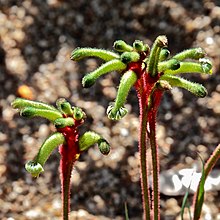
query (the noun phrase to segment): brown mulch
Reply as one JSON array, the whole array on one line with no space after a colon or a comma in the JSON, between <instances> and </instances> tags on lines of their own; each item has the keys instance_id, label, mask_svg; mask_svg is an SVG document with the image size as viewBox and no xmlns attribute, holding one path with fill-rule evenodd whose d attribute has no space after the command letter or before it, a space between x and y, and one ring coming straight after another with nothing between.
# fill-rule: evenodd
<instances>
[{"instance_id":1,"label":"brown mulch","mask_svg":"<svg viewBox=\"0 0 220 220\"><path fill-rule=\"evenodd\" d=\"M130 112L122 121L114 122L108 120L105 112L109 102L114 100L119 79L118 75L114 73L108 74L96 83L92 89L83 89L80 80L84 74L100 65L100 60L88 59L77 63L71 61L69 57L72 50L77 47L95 47L112 49L113 42L118 39L122 39L131 44L136 38L151 44L157 35L166 34L169 41L169 48L172 54L188 48L198 46L204 48L213 62L213 76L194 74L186 77L194 81L204 84L208 91L208 96L202 99L198 99L186 91L175 89L165 94L158 115L158 143L160 148L161 170L171 169L179 169L183 167L192 167L196 164L200 166L198 151L205 161L220 141L220 74L220 0L188 0L184 1L160 0L138 1L97 0L85 1L49 0L45 1L37 0L0 0L0 115L0 220L61 219L61 207L59 173L59 153L55 151L48 161L45 167L45 172L37 179L33 179L24 169L24 164L35 156L44 139L53 131L53 127L47 121L42 119L30 120L21 118L10 105L17 95L24 95L27 91L21 89L22 84L28 86L28 94L35 99L54 104L57 98L64 97L74 104L84 109L87 114L87 120L81 132L89 129L100 133L110 142L112 149L110 155L106 157L102 156L96 147L92 148L86 153L82 155L73 172L71 195L71 219L124 219L124 204L127 203L130 220L141 219L142 214L140 185L139 180L138 141L138 103L134 89L129 95L127 106ZM172 197L161 195L161 207L162 219L168 220L179 219L182 196ZM211 213L211 219L219 219L220 201L218 192L207 193L204 206L204 214Z\"/></svg>"}]
</instances>

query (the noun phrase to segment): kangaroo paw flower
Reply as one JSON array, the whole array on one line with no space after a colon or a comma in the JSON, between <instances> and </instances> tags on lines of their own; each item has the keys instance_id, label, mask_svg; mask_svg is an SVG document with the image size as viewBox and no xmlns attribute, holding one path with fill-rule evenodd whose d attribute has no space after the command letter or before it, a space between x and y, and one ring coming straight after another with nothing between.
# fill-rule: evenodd
<instances>
[{"instance_id":1,"label":"kangaroo paw flower","mask_svg":"<svg viewBox=\"0 0 220 220\"><path fill-rule=\"evenodd\" d=\"M86 57L96 57L100 58L105 61L109 61L113 59L118 59L119 57L119 55L111 51L104 50L100 49L92 48L76 48L72 53L70 58L75 61L81 60L82 59Z\"/></svg>"},{"instance_id":2,"label":"kangaroo paw flower","mask_svg":"<svg viewBox=\"0 0 220 220\"><path fill-rule=\"evenodd\" d=\"M113 47L116 51L121 52L129 52L133 51L133 47L127 44L125 41L121 40L117 40L116 42L115 40Z\"/></svg>"},{"instance_id":3,"label":"kangaroo paw flower","mask_svg":"<svg viewBox=\"0 0 220 220\"><path fill-rule=\"evenodd\" d=\"M196 83L191 82L187 80L176 76L170 75L166 75L161 77L162 80L166 80L172 87L178 87L183 88L187 90L197 96L201 98L205 97L207 95L207 91L205 87L203 85Z\"/></svg>"},{"instance_id":4,"label":"kangaroo paw flower","mask_svg":"<svg viewBox=\"0 0 220 220\"><path fill-rule=\"evenodd\" d=\"M102 154L107 155L110 151L110 146L106 140L104 139L98 134L94 132L90 131L86 132L84 134L80 136L79 141L79 145L80 151L84 151L88 149L95 144L98 144L99 149Z\"/></svg>"},{"instance_id":5,"label":"kangaroo paw flower","mask_svg":"<svg viewBox=\"0 0 220 220\"><path fill-rule=\"evenodd\" d=\"M85 76L84 76L82 81L83 87L87 88L92 86L99 77L109 72L114 71L118 71L126 69L126 65L124 63L117 59L116 59L109 61L102 65L97 69L92 72L89 73Z\"/></svg>"},{"instance_id":6,"label":"kangaroo paw flower","mask_svg":"<svg viewBox=\"0 0 220 220\"><path fill-rule=\"evenodd\" d=\"M41 164L34 161L30 161L25 164L25 169L34 177L38 177L40 173L44 172L44 170Z\"/></svg>"}]
</instances>

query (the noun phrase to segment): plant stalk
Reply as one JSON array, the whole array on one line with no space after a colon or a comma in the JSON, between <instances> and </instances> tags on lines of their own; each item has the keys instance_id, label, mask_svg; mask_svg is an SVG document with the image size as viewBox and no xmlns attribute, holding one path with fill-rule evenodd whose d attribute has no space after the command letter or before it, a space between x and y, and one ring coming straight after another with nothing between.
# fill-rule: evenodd
<instances>
[{"instance_id":1,"label":"plant stalk","mask_svg":"<svg viewBox=\"0 0 220 220\"><path fill-rule=\"evenodd\" d=\"M137 88L137 92L139 100L140 118L139 117L140 122L139 141L140 164L140 177L142 193L142 199L143 207L144 219L147 220L151 219L151 205L149 189L148 173L147 156L147 146L146 142L147 136L147 113L148 115L147 107L145 104L144 97L142 93L143 92L138 89ZM140 87L135 87L138 88L142 88Z\"/></svg>"}]
</instances>

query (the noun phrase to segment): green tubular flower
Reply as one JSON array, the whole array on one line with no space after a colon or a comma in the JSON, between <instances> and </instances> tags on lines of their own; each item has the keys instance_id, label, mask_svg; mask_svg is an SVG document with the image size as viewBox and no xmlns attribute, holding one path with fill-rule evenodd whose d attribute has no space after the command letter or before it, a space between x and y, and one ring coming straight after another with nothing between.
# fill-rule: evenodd
<instances>
[{"instance_id":1,"label":"green tubular flower","mask_svg":"<svg viewBox=\"0 0 220 220\"><path fill-rule=\"evenodd\" d=\"M160 62L158 65L158 72L163 72L168 69L171 70L178 70L176 69L180 68L180 61L179 61L176 59L169 59L171 60Z\"/></svg>"},{"instance_id":2,"label":"green tubular flower","mask_svg":"<svg viewBox=\"0 0 220 220\"><path fill-rule=\"evenodd\" d=\"M90 131L89 131L87 132L86 132L82 135L79 138L79 145L80 151L84 151L90 148L92 145L97 144L98 144L99 149L102 154L107 155L110 151L110 147L107 141L104 139L98 134L94 132Z\"/></svg>"},{"instance_id":3,"label":"green tubular flower","mask_svg":"<svg viewBox=\"0 0 220 220\"><path fill-rule=\"evenodd\" d=\"M126 64L125 64L119 60L118 59L114 59L114 60L109 61L100 66L100 67L92 72L91 72L84 76L82 81L83 87L85 87L87 88L92 86L99 77L109 72L114 71L118 71L126 69Z\"/></svg>"},{"instance_id":4,"label":"green tubular flower","mask_svg":"<svg viewBox=\"0 0 220 220\"><path fill-rule=\"evenodd\" d=\"M150 49L148 45L143 43L143 41L137 40L135 40L133 44L133 48L138 52L148 52Z\"/></svg>"},{"instance_id":5,"label":"green tubular flower","mask_svg":"<svg viewBox=\"0 0 220 220\"><path fill-rule=\"evenodd\" d=\"M34 161L28 161L25 165L25 169L34 177L38 177L40 173L44 172L44 170L41 164L38 163Z\"/></svg>"},{"instance_id":6,"label":"green tubular flower","mask_svg":"<svg viewBox=\"0 0 220 220\"><path fill-rule=\"evenodd\" d=\"M73 118L76 120L80 120L84 118L85 114L82 110L82 109L78 107L74 107L73 110Z\"/></svg>"},{"instance_id":7,"label":"green tubular flower","mask_svg":"<svg viewBox=\"0 0 220 220\"><path fill-rule=\"evenodd\" d=\"M28 172L32 174L32 176L37 177L40 173L44 171L43 167L46 161L54 149L65 142L65 139L62 133L57 132L48 137L42 145L34 161L31 161L26 164L25 167Z\"/></svg>"},{"instance_id":8,"label":"green tubular flower","mask_svg":"<svg viewBox=\"0 0 220 220\"><path fill-rule=\"evenodd\" d=\"M111 51L103 50L104 49L88 48L76 48L72 53L70 58L75 61L76 61L80 60L86 57L96 57L100 58L105 61L109 61L113 59L118 59L119 57L119 55Z\"/></svg>"},{"instance_id":9,"label":"green tubular flower","mask_svg":"<svg viewBox=\"0 0 220 220\"><path fill-rule=\"evenodd\" d=\"M174 56L173 57L173 58L178 60L181 61L185 60L186 59L193 59L197 60L204 57L206 55L205 51L201 48L191 48L193 49L188 49L183 51L179 53Z\"/></svg>"},{"instance_id":10,"label":"green tubular flower","mask_svg":"<svg viewBox=\"0 0 220 220\"><path fill-rule=\"evenodd\" d=\"M115 101L114 106L110 105L107 110L108 117L113 120L118 120L125 116L127 112L127 110L123 107L125 103L129 92L131 88L135 83L137 79L136 73L134 71L130 70L129 70L122 75L118 90L117 96Z\"/></svg>"},{"instance_id":11,"label":"green tubular flower","mask_svg":"<svg viewBox=\"0 0 220 220\"><path fill-rule=\"evenodd\" d=\"M167 81L172 87L180 87L185 89L197 96L201 98L205 97L207 95L207 91L205 87L200 84L191 82L187 80L176 76L170 75L164 75L159 79Z\"/></svg>"},{"instance_id":12,"label":"green tubular flower","mask_svg":"<svg viewBox=\"0 0 220 220\"><path fill-rule=\"evenodd\" d=\"M53 122L54 121L58 118L62 118L62 114L58 111L51 110L45 109L37 109L33 107L26 107L22 109L21 110L20 112L21 116L29 118L36 117L42 117L47 119Z\"/></svg>"},{"instance_id":13,"label":"green tubular flower","mask_svg":"<svg viewBox=\"0 0 220 220\"><path fill-rule=\"evenodd\" d=\"M180 62L180 68L176 70L170 70L168 69L163 72L166 74L171 74L188 73L199 73L212 74L212 67L211 62L207 59L202 59L201 63L187 62Z\"/></svg>"},{"instance_id":14,"label":"green tubular flower","mask_svg":"<svg viewBox=\"0 0 220 220\"><path fill-rule=\"evenodd\" d=\"M74 119L70 117L66 118L59 118L54 121L54 124L56 128L63 128L68 126L72 126L76 123L74 123Z\"/></svg>"},{"instance_id":15,"label":"green tubular flower","mask_svg":"<svg viewBox=\"0 0 220 220\"><path fill-rule=\"evenodd\" d=\"M13 108L18 109L22 109L26 107L32 107L36 109L44 109L51 110L59 112L54 106L43 103L44 102L33 101L21 98L17 98L11 103L13 104L11 104Z\"/></svg>"},{"instance_id":16,"label":"green tubular flower","mask_svg":"<svg viewBox=\"0 0 220 220\"><path fill-rule=\"evenodd\" d=\"M69 116L72 116L73 115L73 111L71 106L69 102L68 102L63 98L61 98L57 100L56 104L59 110L63 113Z\"/></svg>"},{"instance_id":17,"label":"green tubular flower","mask_svg":"<svg viewBox=\"0 0 220 220\"><path fill-rule=\"evenodd\" d=\"M116 51L121 52L127 52L125 51L129 52L133 51L133 47L127 44L125 41L121 40L117 40L116 42L115 40L113 47Z\"/></svg>"},{"instance_id":18,"label":"green tubular flower","mask_svg":"<svg viewBox=\"0 0 220 220\"><path fill-rule=\"evenodd\" d=\"M127 64L131 62L137 62L140 58L140 57L139 53L135 52L124 52L123 54L122 52L121 58L120 58L123 63Z\"/></svg>"},{"instance_id":19,"label":"green tubular flower","mask_svg":"<svg viewBox=\"0 0 220 220\"><path fill-rule=\"evenodd\" d=\"M169 57L170 53L170 52L167 48L163 48L160 53L159 60L159 61L163 61L167 59Z\"/></svg>"},{"instance_id":20,"label":"green tubular flower","mask_svg":"<svg viewBox=\"0 0 220 220\"><path fill-rule=\"evenodd\" d=\"M166 47L168 42L167 41L167 37L162 35L157 37L154 43L151 51L150 54L147 65L147 72L153 77L155 77L158 73L158 64L160 56L160 55L162 48Z\"/></svg>"}]
</instances>

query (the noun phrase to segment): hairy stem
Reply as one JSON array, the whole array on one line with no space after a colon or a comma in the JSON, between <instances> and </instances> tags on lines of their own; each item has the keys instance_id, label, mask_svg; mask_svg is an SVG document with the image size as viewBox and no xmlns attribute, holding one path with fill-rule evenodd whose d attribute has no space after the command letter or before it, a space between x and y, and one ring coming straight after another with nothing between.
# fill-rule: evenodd
<instances>
[{"instance_id":1,"label":"hairy stem","mask_svg":"<svg viewBox=\"0 0 220 220\"><path fill-rule=\"evenodd\" d=\"M159 198L160 200L159 191L159 164L158 149L156 141L156 112L151 110L149 113L148 117L149 127L149 131L148 135L149 135L151 151L152 161L153 182L153 204L154 220L156 220L160 219L160 209Z\"/></svg>"},{"instance_id":2,"label":"hairy stem","mask_svg":"<svg viewBox=\"0 0 220 220\"><path fill-rule=\"evenodd\" d=\"M142 92L137 90L139 99L140 111L140 125L139 142L140 162L140 170L141 178L142 198L144 215L144 219L147 220L152 218L150 218L151 212L151 206L149 189L148 176L147 156L146 154L147 152L146 140L147 136L147 107L145 104L144 97L142 93Z\"/></svg>"}]
</instances>

